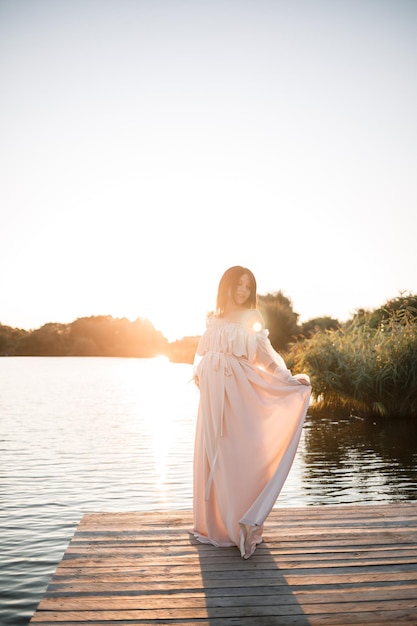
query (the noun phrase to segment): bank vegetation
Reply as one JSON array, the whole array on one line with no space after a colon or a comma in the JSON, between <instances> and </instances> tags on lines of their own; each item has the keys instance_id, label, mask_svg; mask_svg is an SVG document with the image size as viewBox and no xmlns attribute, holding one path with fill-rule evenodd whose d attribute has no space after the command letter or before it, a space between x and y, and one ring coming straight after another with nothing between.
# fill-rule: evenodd
<instances>
[{"instance_id":1,"label":"bank vegetation","mask_svg":"<svg viewBox=\"0 0 417 626\"><path fill-rule=\"evenodd\" d=\"M314 403L311 410L315 412L343 411L352 415L388 417L417 417L417 296L398 297L387 302L382 308L371 311L360 310L348 321L338 328L321 329L299 338L291 347L286 356L288 364L293 371L308 373L311 378Z\"/></svg>"}]
</instances>

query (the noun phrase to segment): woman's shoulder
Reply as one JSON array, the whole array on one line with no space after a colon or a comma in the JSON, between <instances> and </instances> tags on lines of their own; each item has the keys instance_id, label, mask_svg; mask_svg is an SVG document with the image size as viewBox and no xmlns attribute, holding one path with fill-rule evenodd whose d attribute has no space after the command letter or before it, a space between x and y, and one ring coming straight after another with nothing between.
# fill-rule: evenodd
<instances>
[{"instance_id":1,"label":"woman's shoulder","mask_svg":"<svg viewBox=\"0 0 417 626\"><path fill-rule=\"evenodd\" d=\"M245 325L250 329L255 331L259 331L265 329L265 325L263 317L261 313L258 309L249 309L246 314L246 321Z\"/></svg>"}]
</instances>

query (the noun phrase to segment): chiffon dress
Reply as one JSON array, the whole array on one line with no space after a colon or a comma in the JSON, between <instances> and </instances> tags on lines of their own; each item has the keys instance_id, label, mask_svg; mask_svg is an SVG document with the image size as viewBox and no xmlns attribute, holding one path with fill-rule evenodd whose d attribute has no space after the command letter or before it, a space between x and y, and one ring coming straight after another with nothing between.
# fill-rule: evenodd
<instances>
[{"instance_id":1,"label":"chiffon dress","mask_svg":"<svg viewBox=\"0 0 417 626\"><path fill-rule=\"evenodd\" d=\"M194 367L194 378L201 391L196 429L194 460L194 493L193 506L194 526L191 532L199 541L223 547L237 545L243 558L249 558L262 540L263 525L283 486L295 456L310 398L311 387L301 383L299 378L310 379L302 374L293 376L280 355L273 349L266 330L260 324L231 322L212 314L197 349Z\"/></svg>"}]
</instances>

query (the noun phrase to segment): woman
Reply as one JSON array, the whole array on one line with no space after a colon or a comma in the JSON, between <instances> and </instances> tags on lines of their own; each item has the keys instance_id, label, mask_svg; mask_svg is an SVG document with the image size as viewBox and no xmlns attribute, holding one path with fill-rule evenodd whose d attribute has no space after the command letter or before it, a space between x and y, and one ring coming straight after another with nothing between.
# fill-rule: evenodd
<instances>
[{"instance_id":1,"label":"woman","mask_svg":"<svg viewBox=\"0 0 417 626\"><path fill-rule=\"evenodd\" d=\"M263 524L278 497L294 459L310 397L310 382L307 375L292 376L280 355L272 348L261 314L256 308L256 279L249 269L235 265L225 272L219 283L216 312L208 320L207 327L198 345L194 369L194 379L200 390L200 399L196 432L194 463L194 527L192 533L199 541L217 546L238 546L243 558L249 558L262 540Z\"/></svg>"}]
</instances>

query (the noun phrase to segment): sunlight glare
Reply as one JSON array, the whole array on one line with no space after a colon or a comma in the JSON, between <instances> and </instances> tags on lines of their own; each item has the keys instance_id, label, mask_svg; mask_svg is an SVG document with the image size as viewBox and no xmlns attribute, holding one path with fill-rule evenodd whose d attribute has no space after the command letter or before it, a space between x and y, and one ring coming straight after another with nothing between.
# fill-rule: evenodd
<instances>
[{"instance_id":1,"label":"sunlight glare","mask_svg":"<svg viewBox=\"0 0 417 626\"><path fill-rule=\"evenodd\" d=\"M151 457L154 469L154 477L155 495L160 503L167 504L167 487L169 479L168 472L171 457L175 454L179 427L177 417L175 413L176 398L179 391L177 380L171 376L170 361L165 357L157 357L148 361L150 374L146 381L146 385L141 384L141 396L139 400L142 416L146 430L144 435L146 439L147 453Z\"/></svg>"}]
</instances>

